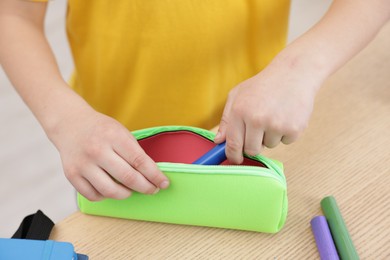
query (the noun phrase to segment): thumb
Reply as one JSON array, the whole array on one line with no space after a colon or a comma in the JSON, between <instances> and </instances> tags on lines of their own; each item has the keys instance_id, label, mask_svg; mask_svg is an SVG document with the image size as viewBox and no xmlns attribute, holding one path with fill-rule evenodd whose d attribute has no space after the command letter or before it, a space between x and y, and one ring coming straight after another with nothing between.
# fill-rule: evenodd
<instances>
[{"instance_id":1,"label":"thumb","mask_svg":"<svg viewBox=\"0 0 390 260\"><path fill-rule=\"evenodd\" d=\"M232 90L228 97L225 105L221 120L220 122L218 131L215 137L214 142L218 144L221 143L226 140L226 132L228 125L229 114L231 109L234 98L234 97Z\"/></svg>"},{"instance_id":2,"label":"thumb","mask_svg":"<svg viewBox=\"0 0 390 260\"><path fill-rule=\"evenodd\" d=\"M223 143L221 142L225 141L226 137L226 126L227 124L223 121L221 119L221 122L219 126L218 131L214 139L214 141L216 144Z\"/></svg>"}]
</instances>

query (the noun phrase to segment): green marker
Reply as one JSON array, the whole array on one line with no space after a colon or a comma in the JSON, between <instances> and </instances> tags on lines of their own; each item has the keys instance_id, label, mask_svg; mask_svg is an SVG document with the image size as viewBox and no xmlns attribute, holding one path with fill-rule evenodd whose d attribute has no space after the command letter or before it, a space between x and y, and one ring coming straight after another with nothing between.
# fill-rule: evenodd
<instances>
[{"instance_id":1,"label":"green marker","mask_svg":"<svg viewBox=\"0 0 390 260\"><path fill-rule=\"evenodd\" d=\"M341 259L346 259L351 260L360 259L355 248L344 221L337 205L335 198L333 196L329 196L322 199L321 204L322 209L325 216L327 220L338 252Z\"/></svg>"}]
</instances>

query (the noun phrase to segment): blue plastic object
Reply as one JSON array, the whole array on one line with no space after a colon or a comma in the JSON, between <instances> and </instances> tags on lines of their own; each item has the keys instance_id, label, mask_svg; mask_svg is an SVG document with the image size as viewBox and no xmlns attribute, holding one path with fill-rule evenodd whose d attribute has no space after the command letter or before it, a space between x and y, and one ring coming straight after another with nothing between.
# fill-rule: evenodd
<instances>
[{"instance_id":1,"label":"blue plastic object","mask_svg":"<svg viewBox=\"0 0 390 260\"><path fill-rule=\"evenodd\" d=\"M217 145L205 154L195 161L194 160L193 164L208 165L218 165L222 163L222 162L226 160L225 149L226 145L226 141L222 143Z\"/></svg>"},{"instance_id":2,"label":"blue plastic object","mask_svg":"<svg viewBox=\"0 0 390 260\"><path fill-rule=\"evenodd\" d=\"M74 248L72 244L67 242L59 242L51 240L40 240L18 239L12 239L0 238L0 259L7 259L20 260L24 259L35 260L79 260L88 259L87 255L82 255L74 253Z\"/></svg>"}]
</instances>

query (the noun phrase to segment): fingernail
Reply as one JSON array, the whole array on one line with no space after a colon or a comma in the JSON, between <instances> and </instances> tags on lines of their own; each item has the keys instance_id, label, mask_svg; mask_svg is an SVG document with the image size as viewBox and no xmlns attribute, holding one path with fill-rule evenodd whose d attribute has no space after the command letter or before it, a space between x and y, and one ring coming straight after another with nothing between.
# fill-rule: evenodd
<instances>
[{"instance_id":1,"label":"fingernail","mask_svg":"<svg viewBox=\"0 0 390 260\"><path fill-rule=\"evenodd\" d=\"M221 133L219 131L215 137L215 139L219 139L221 137Z\"/></svg>"},{"instance_id":2,"label":"fingernail","mask_svg":"<svg viewBox=\"0 0 390 260\"><path fill-rule=\"evenodd\" d=\"M154 194L158 193L160 190L158 187L153 193Z\"/></svg>"},{"instance_id":3,"label":"fingernail","mask_svg":"<svg viewBox=\"0 0 390 260\"><path fill-rule=\"evenodd\" d=\"M243 162L244 158L242 156L236 159L238 160L234 163L237 165L241 165Z\"/></svg>"},{"instance_id":4,"label":"fingernail","mask_svg":"<svg viewBox=\"0 0 390 260\"><path fill-rule=\"evenodd\" d=\"M169 185L169 181L164 181L160 184L160 188L162 189L166 189Z\"/></svg>"}]
</instances>

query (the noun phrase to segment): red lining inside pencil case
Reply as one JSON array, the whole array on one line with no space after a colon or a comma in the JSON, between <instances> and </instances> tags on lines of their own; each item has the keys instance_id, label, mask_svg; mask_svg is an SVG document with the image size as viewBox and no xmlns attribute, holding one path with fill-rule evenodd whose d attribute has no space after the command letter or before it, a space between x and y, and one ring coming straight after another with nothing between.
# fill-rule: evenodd
<instances>
[{"instance_id":1,"label":"red lining inside pencil case","mask_svg":"<svg viewBox=\"0 0 390 260\"><path fill-rule=\"evenodd\" d=\"M200 135L186 130L181 130L177 131L172 131L160 133L138 140L139 144L152 159L157 162L185 163L190 164L196 160L215 146L215 143ZM244 158L242 165L266 167L264 164L249 158ZM220 165L233 165L227 159Z\"/></svg>"}]
</instances>

